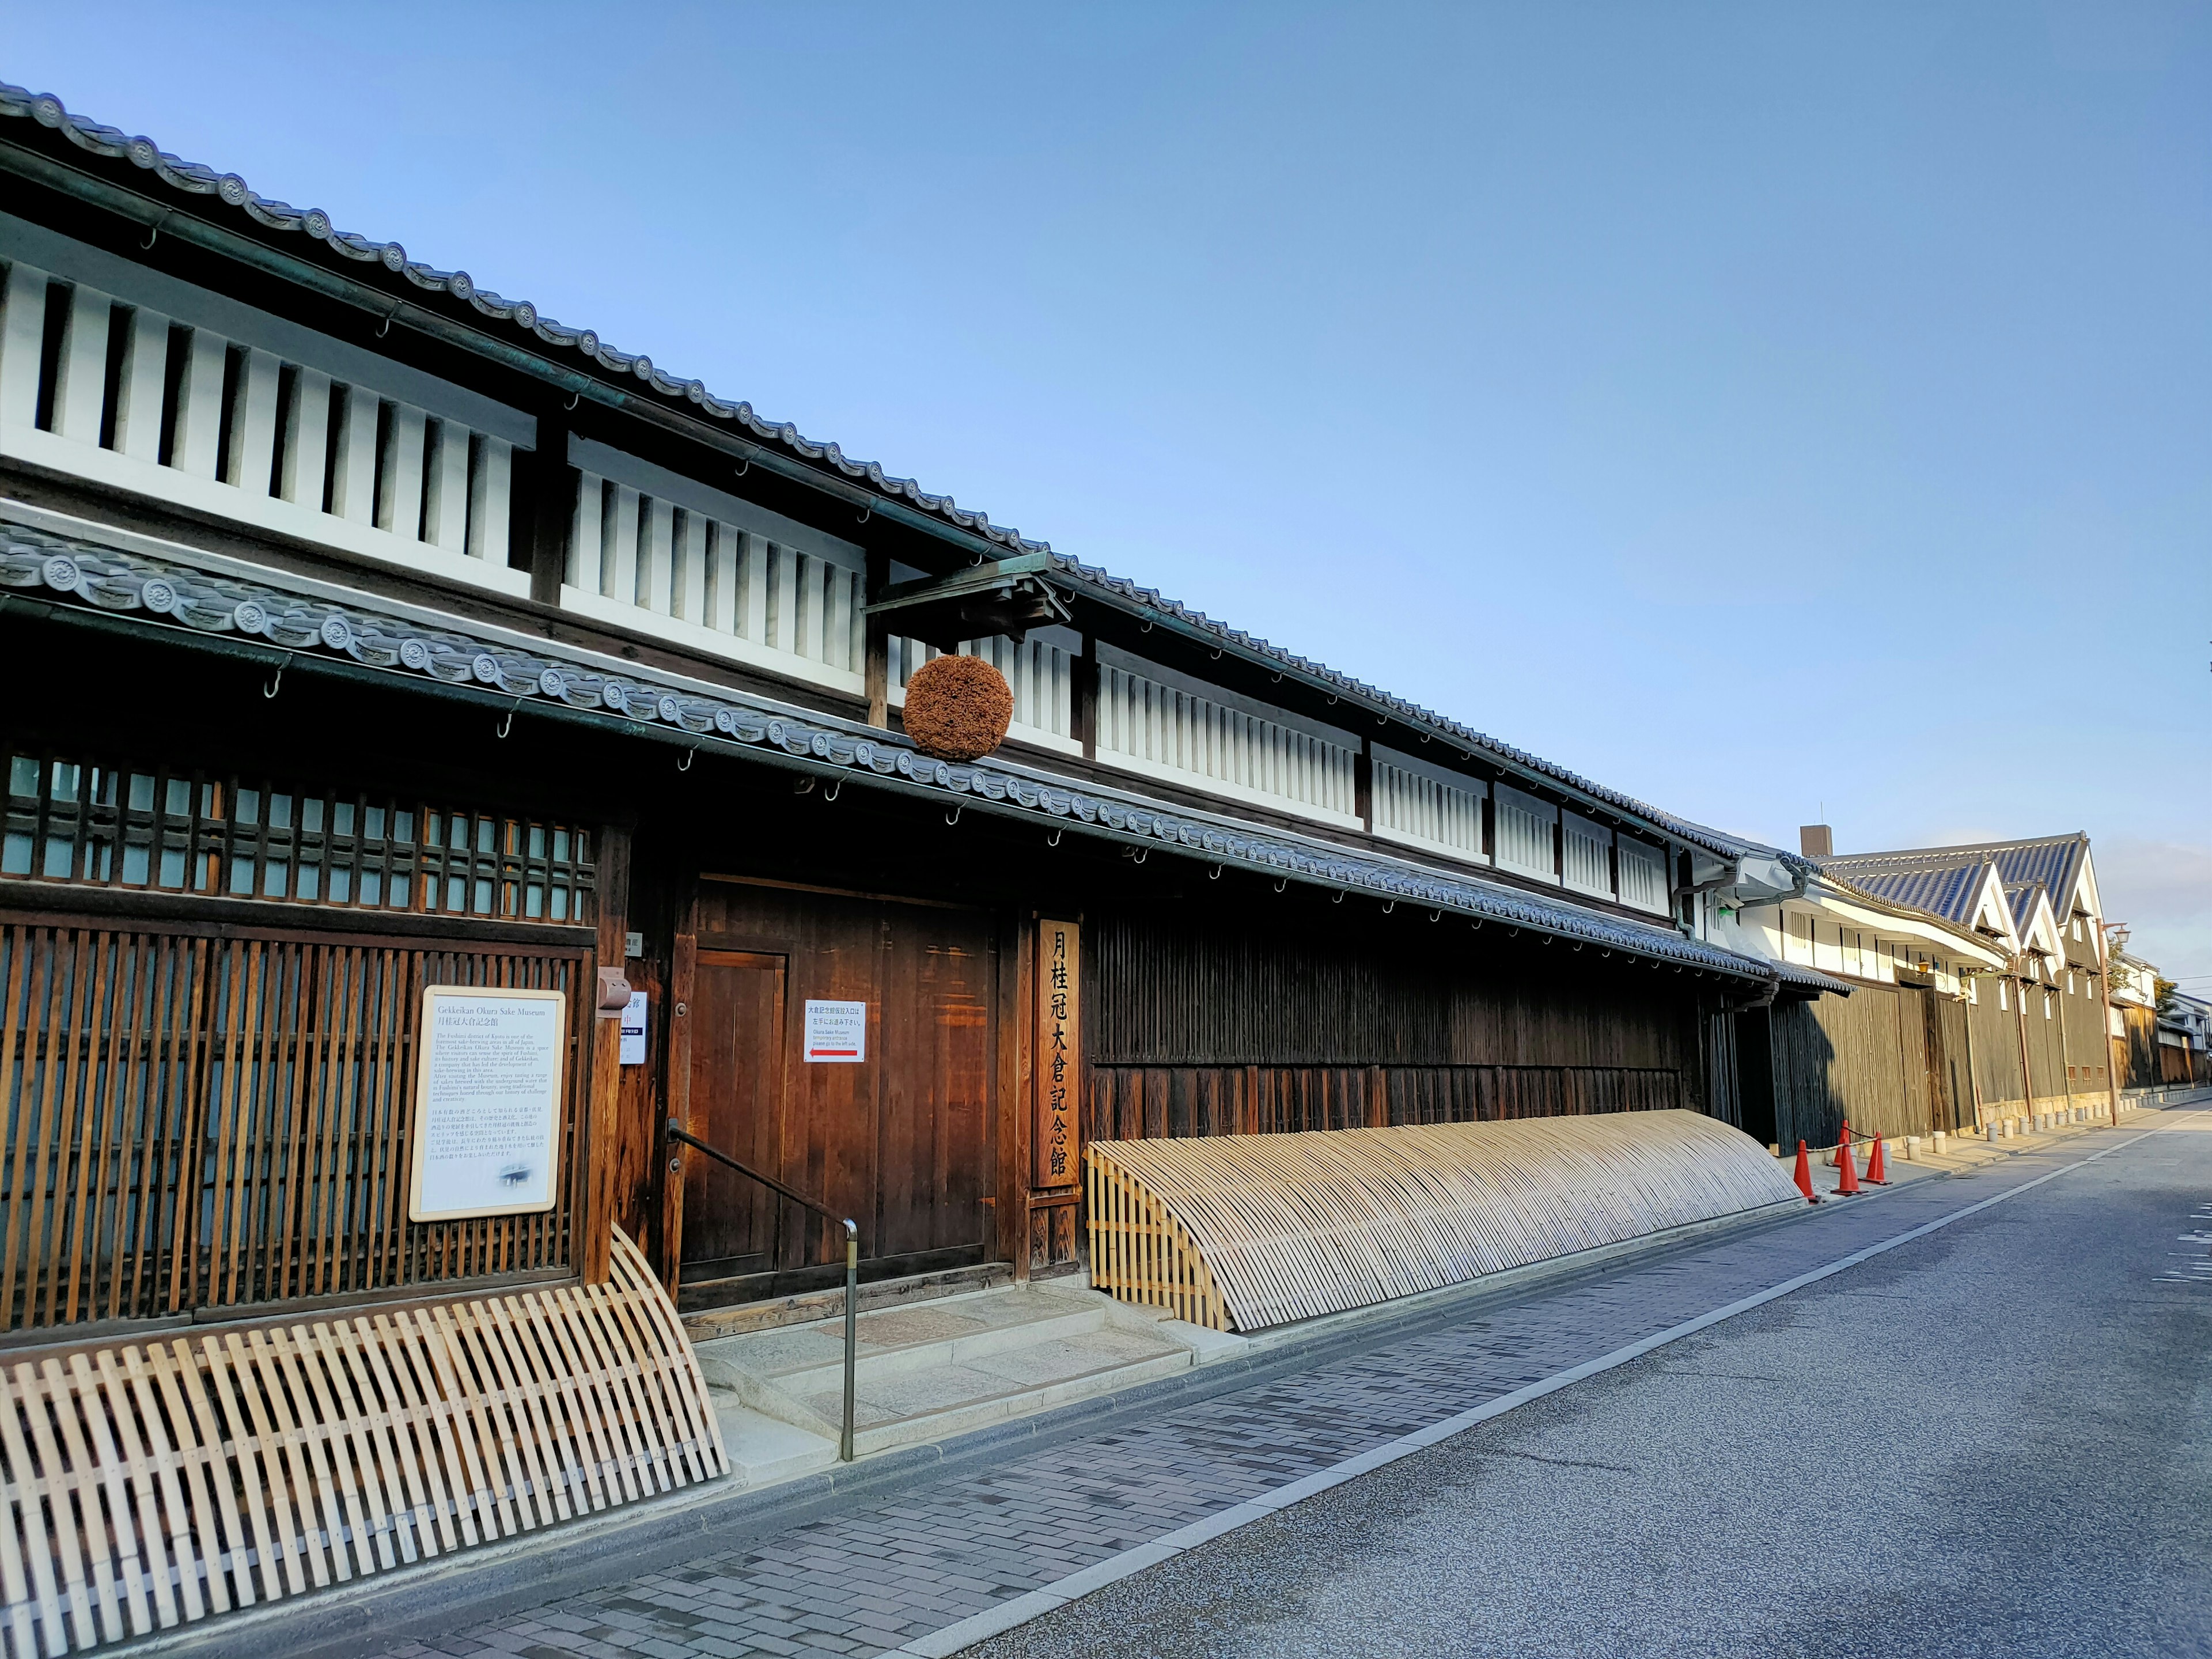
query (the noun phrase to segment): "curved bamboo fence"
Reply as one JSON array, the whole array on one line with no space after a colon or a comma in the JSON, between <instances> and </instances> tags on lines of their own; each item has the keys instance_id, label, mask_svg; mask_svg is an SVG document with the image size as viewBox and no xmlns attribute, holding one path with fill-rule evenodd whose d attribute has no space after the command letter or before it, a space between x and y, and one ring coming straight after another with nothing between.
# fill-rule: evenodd
<instances>
[{"instance_id":1,"label":"curved bamboo fence","mask_svg":"<svg viewBox=\"0 0 2212 1659\"><path fill-rule=\"evenodd\" d=\"M495 1540L727 1473L727 1458L702 1377L672 1305L635 1245L615 1234L611 1280L365 1310L290 1323L244 1322L186 1338L56 1351L0 1367L0 1652L15 1659L101 1645Z\"/></svg>"},{"instance_id":2,"label":"curved bamboo fence","mask_svg":"<svg viewBox=\"0 0 2212 1659\"><path fill-rule=\"evenodd\" d=\"M1662 1110L1595 1115L1194 1139L1092 1142L1085 1151L1091 1281L1097 1289L1210 1328L1250 1331L1388 1300L1798 1196L1780 1164L1741 1131L1690 1110Z\"/></svg>"}]
</instances>

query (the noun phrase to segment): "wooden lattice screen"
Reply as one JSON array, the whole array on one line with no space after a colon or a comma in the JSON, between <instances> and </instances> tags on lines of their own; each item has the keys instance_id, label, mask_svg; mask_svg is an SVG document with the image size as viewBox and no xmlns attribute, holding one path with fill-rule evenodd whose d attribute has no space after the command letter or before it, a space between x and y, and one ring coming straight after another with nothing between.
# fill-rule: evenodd
<instances>
[{"instance_id":1,"label":"wooden lattice screen","mask_svg":"<svg viewBox=\"0 0 2212 1659\"><path fill-rule=\"evenodd\" d=\"M76 1351L0 1366L0 1652L13 1659L92 1647L434 1557L726 1474L727 1455L696 1361L671 1304L641 1255L617 1232L609 1282L430 1303L301 1323L242 1322L182 1338Z\"/></svg>"},{"instance_id":2,"label":"wooden lattice screen","mask_svg":"<svg viewBox=\"0 0 2212 1659\"><path fill-rule=\"evenodd\" d=\"M0 1329L18 1330L121 1319L185 1319L206 1310L571 1266L572 1231L584 1204L575 1103L584 1101L591 955L573 945L468 945L184 923L143 924L44 916L0 921ZM415 1076L413 1045L422 986L441 983L562 989L570 994L569 1111L562 1128L565 1184L544 1214L418 1225L405 1220Z\"/></svg>"}]
</instances>

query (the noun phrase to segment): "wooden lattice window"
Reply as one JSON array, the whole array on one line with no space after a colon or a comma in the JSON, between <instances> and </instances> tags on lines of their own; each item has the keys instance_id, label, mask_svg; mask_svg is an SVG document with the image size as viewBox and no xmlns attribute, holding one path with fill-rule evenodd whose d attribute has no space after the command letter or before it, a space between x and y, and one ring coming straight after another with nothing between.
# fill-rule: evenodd
<instances>
[{"instance_id":1,"label":"wooden lattice window","mask_svg":"<svg viewBox=\"0 0 2212 1659\"><path fill-rule=\"evenodd\" d=\"M203 895L559 924L594 921L592 846L589 831L574 825L487 812L461 805L294 780L113 765L77 755L19 750L4 754L8 787L4 832L0 832L0 876Z\"/></svg>"},{"instance_id":2,"label":"wooden lattice window","mask_svg":"<svg viewBox=\"0 0 2212 1659\"><path fill-rule=\"evenodd\" d=\"M301 1298L364 1295L494 1275L568 1270L586 1183L581 1129L590 1022L591 951L571 945L460 944L191 922L151 924L0 914L0 1331L197 1316ZM555 1206L544 1213L421 1224L408 1221L419 1009L428 984L561 990L570 1000Z\"/></svg>"}]
</instances>

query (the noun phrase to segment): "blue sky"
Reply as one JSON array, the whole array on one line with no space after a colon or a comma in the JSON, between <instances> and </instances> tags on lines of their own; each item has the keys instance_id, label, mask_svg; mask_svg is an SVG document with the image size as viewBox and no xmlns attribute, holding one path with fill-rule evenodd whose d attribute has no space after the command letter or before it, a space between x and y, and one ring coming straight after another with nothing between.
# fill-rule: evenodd
<instances>
[{"instance_id":1,"label":"blue sky","mask_svg":"<svg viewBox=\"0 0 2212 1659\"><path fill-rule=\"evenodd\" d=\"M2212 675L2212 9L2198 5L1416 7L651 6L36 7L10 0L0 76L134 132L544 310L1121 574L1683 813L1784 843L1825 811L1843 851L2084 829L2094 836L2108 911L2164 963L2212 991L2212 842L2204 738Z\"/></svg>"}]
</instances>

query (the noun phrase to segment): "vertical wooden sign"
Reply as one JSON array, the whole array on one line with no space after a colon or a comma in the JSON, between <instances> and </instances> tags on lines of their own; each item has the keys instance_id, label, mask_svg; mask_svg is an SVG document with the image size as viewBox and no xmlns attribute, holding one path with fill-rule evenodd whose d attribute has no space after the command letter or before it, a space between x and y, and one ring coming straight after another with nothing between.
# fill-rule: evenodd
<instances>
[{"instance_id":1,"label":"vertical wooden sign","mask_svg":"<svg viewBox=\"0 0 2212 1659\"><path fill-rule=\"evenodd\" d=\"M1043 1188L1069 1186L1079 1179L1081 1083L1079 1029L1079 924L1042 919L1038 923L1036 963L1036 1019L1034 1055L1033 1188Z\"/></svg>"}]
</instances>

